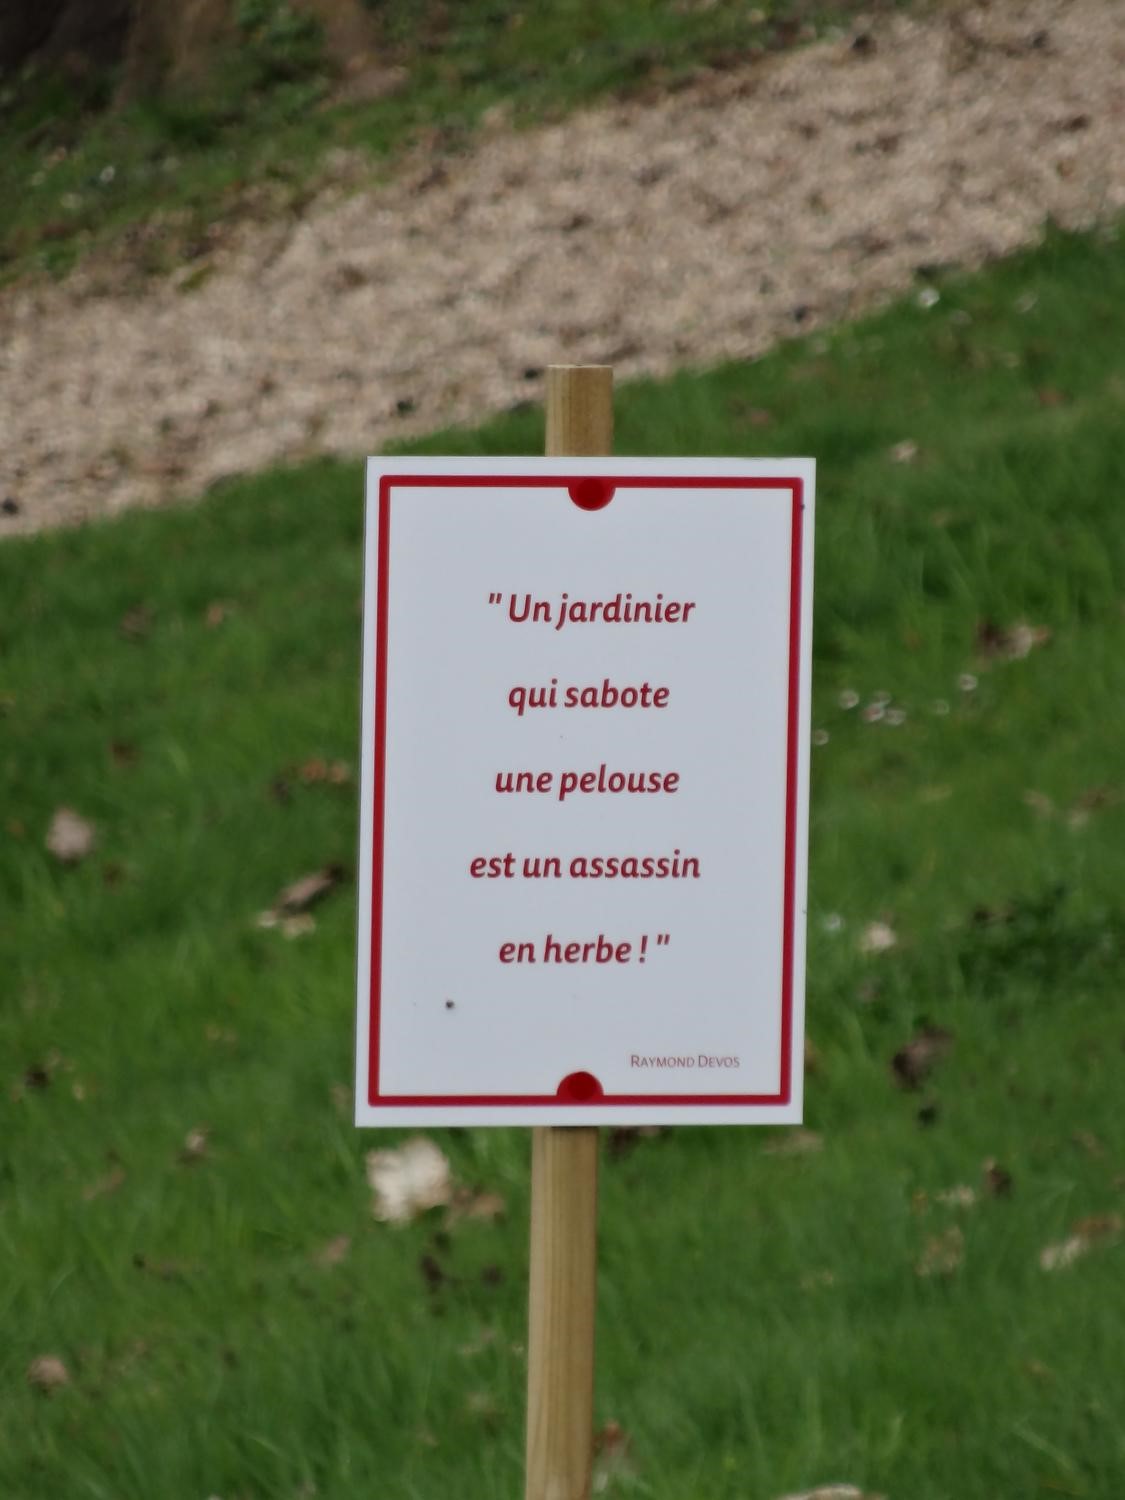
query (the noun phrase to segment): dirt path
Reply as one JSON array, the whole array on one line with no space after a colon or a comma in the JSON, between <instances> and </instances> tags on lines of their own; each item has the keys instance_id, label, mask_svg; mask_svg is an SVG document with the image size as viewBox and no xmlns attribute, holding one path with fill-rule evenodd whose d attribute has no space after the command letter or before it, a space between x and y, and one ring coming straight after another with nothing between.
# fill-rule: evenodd
<instances>
[{"instance_id":1,"label":"dirt path","mask_svg":"<svg viewBox=\"0 0 1125 1500\"><path fill-rule=\"evenodd\" d=\"M910 286L920 265L979 263L1035 239L1047 217L1077 227L1125 210L1125 3L1121 0L993 0L993 4L928 21L903 21L703 81L657 105L610 105L537 133L495 136L458 161L411 163L393 184L347 197L328 190L296 225L248 226L220 253L203 283L189 291L172 279L133 295L97 295L79 274L60 286L14 288L0 297L0 487L2 536L198 493L218 477L316 453L360 454L402 435L481 416L539 392L538 370L552 360L612 362L623 377L756 354L784 335L852 314Z\"/></svg>"}]
</instances>

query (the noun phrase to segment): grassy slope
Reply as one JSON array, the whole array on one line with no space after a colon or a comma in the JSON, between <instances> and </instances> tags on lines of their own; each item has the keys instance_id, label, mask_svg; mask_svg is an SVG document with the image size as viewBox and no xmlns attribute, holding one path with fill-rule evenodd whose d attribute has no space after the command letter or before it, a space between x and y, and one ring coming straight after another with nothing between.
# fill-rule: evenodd
<instances>
[{"instance_id":1,"label":"grassy slope","mask_svg":"<svg viewBox=\"0 0 1125 1500\"><path fill-rule=\"evenodd\" d=\"M619 1490L664 1499L765 1500L810 1483L846 1479L902 1500L983 1500L1040 1493L1115 1498L1125 1483L1122 1249L1110 1243L1054 1275L1039 1270L1037 1254L1081 1216L1120 1212L1125 1149L1119 1106L1125 805L1109 803L1076 828L1065 815L1093 787L1121 789L1125 673L1122 376L1116 314L1125 298L1125 257L1116 241L1053 238L1044 250L944 288L934 309L910 305L759 362L620 392L619 452L814 452L820 461L814 721L831 736L815 753L808 1025L819 1054L807 1106L822 1152L772 1155L764 1132L682 1129L606 1164L603 1181L598 1412L632 1434L636 1476ZM355 759L360 526L359 469L325 465L248 480L193 508L8 545L0 551L1 770L7 834L0 866L0 1327L0 1491L8 1500L479 1497L518 1494L521 1468L527 1139L523 1132L467 1131L442 1137L461 1177L508 1196L506 1224L373 1224L361 1161L375 1140L354 1133L333 1091L351 1072L353 914L349 892L327 900L314 935L291 943L253 921L289 878L354 850L354 790L304 785L289 770L313 756ZM893 1087L887 1060L925 1018L955 1033L953 1051L917 1094ZM41 847L51 810L67 801L98 823L100 847L80 868L59 869ZM434 451L537 452L542 418L533 410L426 445ZM1050 626L1054 639L1025 660L981 667L974 636L980 619ZM986 1156L1012 1171L1014 1194L957 1211L932 1195L978 1178ZM964 1264L952 1277L920 1280L912 1269L928 1238L960 1223ZM909 716L896 728L836 706L839 691L888 692ZM25 1367L43 1352L65 1359L73 1384L49 1400L27 1387ZM874 958L856 952L863 923L891 921L900 946ZM314 1265L313 1252L342 1233L353 1249L335 1270ZM208 1128L209 1154L192 1166L178 1160L186 1133ZM118 622L141 604L152 610L147 638L124 639ZM1041 817L1023 802L1027 788L1049 797L1059 814ZM919 445L915 463L893 464L887 451L905 438ZM112 741L135 747L134 764L115 765ZM83 1197L117 1165L117 1190ZM204 619L216 599L231 605L219 627ZM423 1255L449 1278L428 1290Z\"/></svg>"},{"instance_id":2,"label":"grassy slope","mask_svg":"<svg viewBox=\"0 0 1125 1500\"><path fill-rule=\"evenodd\" d=\"M342 147L385 157L429 131L445 151L461 147L486 111L499 105L514 124L540 119L609 93L666 90L702 67L731 67L815 35L815 28L903 4L906 0L719 0L700 6L656 0L560 0L520 7L484 1L382 0L372 7L379 21L378 68L402 70L402 83L379 97L344 103L315 34L293 20L286 0L258 0L252 11L268 19L244 31L239 49L213 66L205 86L120 108L107 108L114 89L113 77L0 79L0 278L38 267L63 273L91 246L123 238L140 269L160 270L207 251L207 225L241 209L276 213L305 199L327 151Z\"/></svg>"}]
</instances>

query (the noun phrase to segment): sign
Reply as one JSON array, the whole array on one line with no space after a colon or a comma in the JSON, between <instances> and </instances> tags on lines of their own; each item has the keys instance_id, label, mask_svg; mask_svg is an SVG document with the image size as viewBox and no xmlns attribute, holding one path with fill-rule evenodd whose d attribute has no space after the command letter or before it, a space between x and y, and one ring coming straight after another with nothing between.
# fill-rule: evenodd
<instances>
[{"instance_id":1,"label":"sign","mask_svg":"<svg viewBox=\"0 0 1125 1500\"><path fill-rule=\"evenodd\" d=\"M801 1118L813 491L813 461L370 459L368 463L358 961L357 1124L795 1123Z\"/></svg>"}]
</instances>

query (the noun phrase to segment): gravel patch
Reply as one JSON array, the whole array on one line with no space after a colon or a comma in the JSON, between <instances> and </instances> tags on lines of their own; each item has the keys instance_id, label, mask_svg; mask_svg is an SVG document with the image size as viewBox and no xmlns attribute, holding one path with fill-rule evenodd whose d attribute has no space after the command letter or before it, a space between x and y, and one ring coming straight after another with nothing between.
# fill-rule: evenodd
<instances>
[{"instance_id":1,"label":"gravel patch","mask_svg":"<svg viewBox=\"0 0 1125 1500\"><path fill-rule=\"evenodd\" d=\"M924 19L902 19L753 66L704 78L657 104L610 104L534 132L491 136L462 158L412 158L389 184L348 194L328 188L296 222L244 226L229 237L204 270L107 294L86 270L55 286L24 283L0 295L0 536L196 495L219 478L317 454L362 455L395 438L481 417L538 394L549 362L611 362L623 378L759 354L782 337L865 310L910 287L922 267L979 264L1037 239L1047 218L1075 228L1117 216L1125 206L1125 5L1119 0L1008 0Z\"/></svg>"}]
</instances>

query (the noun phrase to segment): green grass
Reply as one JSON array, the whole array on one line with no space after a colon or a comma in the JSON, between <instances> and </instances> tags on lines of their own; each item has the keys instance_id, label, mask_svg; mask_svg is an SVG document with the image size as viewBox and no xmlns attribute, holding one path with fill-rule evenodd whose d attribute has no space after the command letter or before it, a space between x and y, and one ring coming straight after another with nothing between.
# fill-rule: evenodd
<instances>
[{"instance_id":1,"label":"green grass","mask_svg":"<svg viewBox=\"0 0 1125 1500\"><path fill-rule=\"evenodd\" d=\"M241 0L242 29L236 49L215 59L204 83L111 108L118 82L111 73L64 77L32 71L0 83L0 279L38 268L60 275L92 248L112 242L124 246L139 271L156 272L199 256L212 246L209 226L238 213L267 214L300 209L316 185L326 153L341 148L371 157L373 166L421 138L447 152L464 148L487 110L499 109L506 124L519 125L550 117L609 93L661 95L705 67L729 68L816 35L816 28L897 6L906 0L716 0L708 6L665 0L557 0L517 7L492 0L380 0L370 5L377 22L376 65L387 79L399 68L402 81L380 97L349 103L313 29L298 20L287 0Z\"/></svg>"},{"instance_id":2,"label":"green grass","mask_svg":"<svg viewBox=\"0 0 1125 1500\"><path fill-rule=\"evenodd\" d=\"M619 452L814 453L819 461L814 721L830 738L814 752L808 1010L817 1058L806 1115L824 1149L792 1157L769 1152L786 1132L683 1128L603 1164L597 1411L631 1434L634 1472L609 1491L666 1500L764 1500L835 1479L903 1500L1066 1495L1115 1500L1125 1483L1122 1245L1109 1239L1065 1271L1043 1272L1037 1257L1083 1216L1121 1214L1125 1148L1120 1101L1125 865L1124 379L1119 336L1125 257L1116 238L1052 236L1042 249L856 326L790 345L765 360L619 392ZM0 552L0 767L6 835L0 867L0 1493L8 1500L258 1500L517 1496L521 1488L528 1142L525 1131L439 1132L461 1180L505 1195L507 1221L442 1228L440 1213L398 1230L372 1220L362 1156L388 1137L354 1132L340 1091L352 1071L352 892L328 897L313 935L291 942L254 922L285 882L322 863L354 860L354 789L303 783L293 769L315 756L355 763L361 482L358 465L320 465L234 483L200 505L8 544ZM531 410L423 446L466 453L539 451L542 414ZM66 802L97 823L99 848L77 868L61 869L42 848L50 813ZM889 1059L925 1023L949 1029L953 1048L916 1092L894 1086ZM1024 661L981 660L978 630L1024 620L1053 634ZM986 1157L1011 1171L1014 1191L961 1209L937 1201L941 1190L979 1182ZM964 1264L945 1278L915 1275L928 1239L960 1225ZM50 1398L28 1386L27 1365L43 1353L63 1358L73 1380ZM889 692L906 721L868 723L837 700ZM865 957L856 939L876 917L894 926L898 947ZM352 1250L333 1270L315 1264L316 1250L346 1233ZM205 1157L181 1161L186 1134L209 1131ZM148 633L122 634L122 617L144 606ZM915 441L915 462L893 463L890 448ZM116 1168L117 1189L85 1197Z\"/></svg>"}]
</instances>

